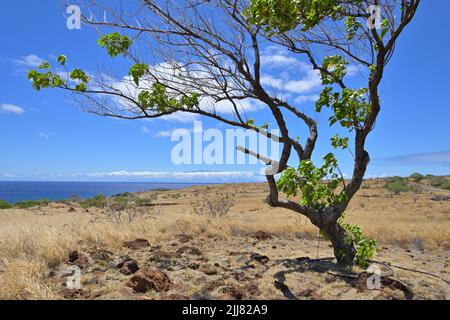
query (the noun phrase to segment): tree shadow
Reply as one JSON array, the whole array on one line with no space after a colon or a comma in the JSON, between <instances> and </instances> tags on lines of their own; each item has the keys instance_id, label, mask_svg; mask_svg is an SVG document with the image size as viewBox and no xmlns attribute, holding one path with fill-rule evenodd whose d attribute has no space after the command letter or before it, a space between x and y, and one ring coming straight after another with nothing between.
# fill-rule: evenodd
<instances>
[{"instance_id":1,"label":"tree shadow","mask_svg":"<svg viewBox=\"0 0 450 320\"><path fill-rule=\"evenodd\" d=\"M299 300L299 297L293 293L291 289L286 284L286 275L296 273L315 272L321 274L327 274L343 280L350 286L361 292L368 290L367 283L372 274L365 272L356 272L350 268L337 264L333 258L315 259L311 259L307 257L299 257L301 258L289 259L282 259L274 261L277 264L283 265L287 270L277 272L274 276L274 286L281 291L286 299L293 300ZM399 281L388 277L380 276L380 290L387 288L403 291L406 299L409 300L413 298L413 294L411 290Z\"/></svg>"}]
</instances>

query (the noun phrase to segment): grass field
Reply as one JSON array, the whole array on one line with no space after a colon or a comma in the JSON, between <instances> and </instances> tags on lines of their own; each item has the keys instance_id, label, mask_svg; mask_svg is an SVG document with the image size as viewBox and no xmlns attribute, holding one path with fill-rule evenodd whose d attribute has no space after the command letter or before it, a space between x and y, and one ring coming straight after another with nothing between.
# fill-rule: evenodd
<instances>
[{"instance_id":1,"label":"grass field","mask_svg":"<svg viewBox=\"0 0 450 320\"><path fill-rule=\"evenodd\" d=\"M333 255L325 239L319 240L317 229L303 217L289 211L269 207L264 201L267 191L265 184L231 184L227 185L201 186L173 191L158 191L132 195L135 204L146 205L138 208L117 201L113 210L83 205L79 203L52 203L24 209L13 208L0 211L0 299L43 299L84 298L93 292L104 299L170 298L170 294L191 298L203 290L194 284L203 279L225 282L219 289L210 290L211 298L222 298L236 291L234 285L251 292L243 283L258 286L258 295L248 296L242 295L237 298L286 298L282 291L273 286L273 280L282 269L275 261L302 256L313 258ZM397 195L385 189L383 180L365 181L363 188L352 201L345 218L347 222L359 224L367 237L377 239L382 249L376 258L384 261L441 275L448 280L450 239L450 206L448 201L431 201L430 197L437 194L450 195L449 191L441 191L426 187L419 191L403 192ZM154 293L137 294L128 290L126 277L117 272L116 261L125 255L130 256L142 265L165 268L154 264L149 248L133 251L123 248L123 242L141 238L148 240L151 248L168 252L181 245L177 240L183 235L191 236L190 243L200 249L202 258L181 255L174 258L172 269L165 270L176 286L168 293ZM284 279L294 287L300 283L324 283L323 287L313 288L308 298L375 298L381 292L361 294L349 284L336 281L328 283L324 274L310 273L320 278L314 280L309 274L303 278ZM70 264L67 260L70 249L82 252L87 256L88 264L82 271L82 278L87 291L84 295L67 297L62 293L64 276L61 272ZM400 271L396 276L410 284L420 298L449 298L448 284L438 279ZM244 272L249 281L239 280L235 273L242 268L242 261L227 260L233 250L243 253L254 251L270 258L268 275L260 279L248 270ZM106 250L110 256L106 262L97 261L92 255L95 250ZM256 241L252 236L259 231L267 232L274 238L264 241ZM210 275L201 268L216 268L217 273ZM199 270L188 268L188 264L194 262L200 265ZM387 294L385 289L382 298L396 297L394 293ZM417 285L421 281L432 281L429 285ZM326 295L333 290L337 291L336 295ZM212 216L211 211L215 212L218 216Z\"/></svg>"}]
</instances>

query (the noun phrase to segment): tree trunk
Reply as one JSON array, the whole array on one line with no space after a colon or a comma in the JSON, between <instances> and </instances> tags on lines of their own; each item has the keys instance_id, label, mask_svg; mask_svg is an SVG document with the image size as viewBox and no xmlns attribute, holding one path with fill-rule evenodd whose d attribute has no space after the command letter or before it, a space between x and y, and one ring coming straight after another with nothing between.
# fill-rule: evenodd
<instances>
[{"instance_id":1,"label":"tree trunk","mask_svg":"<svg viewBox=\"0 0 450 320\"><path fill-rule=\"evenodd\" d=\"M331 242L333 246L335 256L339 264L348 265L353 265L356 253L356 250L353 242L345 230L345 229L336 222L328 225L323 229Z\"/></svg>"}]
</instances>

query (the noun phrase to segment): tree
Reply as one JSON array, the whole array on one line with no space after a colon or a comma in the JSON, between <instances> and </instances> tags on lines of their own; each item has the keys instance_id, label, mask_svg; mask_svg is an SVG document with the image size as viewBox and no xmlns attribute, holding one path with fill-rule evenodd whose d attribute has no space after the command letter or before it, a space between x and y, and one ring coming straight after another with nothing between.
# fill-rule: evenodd
<instances>
[{"instance_id":1,"label":"tree","mask_svg":"<svg viewBox=\"0 0 450 320\"><path fill-rule=\"evenodd\" d=\"M128 119L157 118L179 112L202 115L233 126L255 131L282 143L281 159L270 159L241 147L242 151L258 157L276 168L275 172L268 171L266 176L270 191L267 201L270 206L289 209L305 216L331 241L338 262L347 265L362 261L373 252L375 241L365 241L359 228L343 223L343 215L350 201L361 186L370 158L365 148L366 139L374 127L381 105L378 90L386 66L393 55L397 39L414 16L421 0L398 0L375 1L379 7L371 7L371 1L320 0L219 0L208 1L198 0L172 1L143 0L135 2L136 8L119 10L111 4L90 3L90 15L82 17L84 23L98 28L115 29L100 38L99 45L107 50L111 57L122 55L132 62L128 77L112 82L111 76L91 77L79 68L67 72L65 78L47 62L28 74L36 90L49 87L70 91L82 97L87 111L100 115ZM268 45L286 49L307 61L312 69L320 74L323 89L316 103L316 112L331 108L330 124L344 128L353 138L336 136L332 138L331 147L349 150L354 159L354 169L350 181L346 182L341 174L336 158L332 152L323 156L323 164L319 166L313 163L312 158L318 137L318 125L313 117L304 112L287 98L279 97L261 78L261 50ZM246 117L243 105L250 101L264 105L266 110L273 118L281 133L278 137L268 132L267 125ZM349 63L358 66L368 83L359 89L347 86L346 78ZM309 130L308 137L302 141L291 136L286 119L288 112ZM65 69L67 57L60 55L57 60ZM290 166L293 152L299 164L297 168ZM145 55L150 53L158 63L151 65ZM224 104L233 112L224 114L219 107ZM289 199L280 199L279 192L287 194ZM274 174L282 174L277 182Z\"/></svg>"}]
</instances>

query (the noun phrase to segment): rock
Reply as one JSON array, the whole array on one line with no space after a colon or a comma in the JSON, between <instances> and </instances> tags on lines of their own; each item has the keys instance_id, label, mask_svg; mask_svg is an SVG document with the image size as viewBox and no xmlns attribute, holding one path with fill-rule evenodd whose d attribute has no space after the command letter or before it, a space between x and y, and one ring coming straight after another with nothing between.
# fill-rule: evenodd
<instances>
[{"instance_id":1,"label":"rock","mask_svg":"<svg viewBox=\"0 0 450 320\"><path fill-rule=\"evenodd\" d=\"M262 264L266 264L270 259L266 256L258 254L252 254L251 257L251 259L256 261Z\"/></svg>"},{"instance_id":2,"label":"rock","mask_svg":"<svg viewBox=\"0 0 450 320\"><path fill-rule=\"evenodd\" d=\"M89 266L89 262L88 258L84 255L78 255L78 258L74 261L72 263L77 266L81 269L85 269ZM69 261L75 257L77 255L73 255L75 256L69 257Z\"/></svg>"},{"instance_id":3,"label":"rock","mask_svg":"<svg viewBox=\"0 0 450 320\"><path fill-rule=\"evenodd\" d=\"M208 283L203 286L201 290L203 292L211 292L220 287L225 286L225 282L221 280L215 280L213 281Z\"/></svg>"},{"instance_id":4,"label":"rock","mask_svg":"<svg viewBox=\"0 0 450 320\"><path fill-rule=\"evenodd\" d=\"M69 262L73 263L74 262L79 258L79 252L76 250L73 250L69 251Z\"/></svg>"},{"instance_id":5,"label":"rock","mask_svg":"<svg viewBox=\"0 0 450 320\"><path fill-rule=\"evenodd\" d=\"M60 295L66 299L70 300L74 299L78 299L82 297L84 293L86 292L81 289L74 289L64 288L60 291Z\"/></svg>"},{"instance_id":6,"label":"rock","mask_svg":"<svg viewBox=\"0 0 450 320\"><path fill-rule=\"evenodd\" d=\"M315 292L315 289L309 288L307 288L303 290L296 294L300 297L302 297L311 298Z\"/></svg>"},{"instance_id":7,"label":"rock","mask_svg":"<svg viewBox=\"0 0 450 320\"><path fill-rule=\"evenodd\" d=\"M75 208L71 207L72 208L69 208L68 212L71 213L77 212Z\"/></svg>"},{"instance_id":8,"label":"rock","mask_svg":"<svg viewBox=\"0 0 450 320\"><path fill-rule=\"evenodd\" d=\"M135 273L140 269L137 261L133 259L128 259L122 262L117 265L117 268L119 268L119 272L125 275L131 275Z\"/></svg>"},{"instance_id":9,"label":"rock","mask_svg":"<svg viewBox=\"0 0 450 320\"><path fill-rule=\"evenodd\" d=\"M91 300L95 300L104 295L106 292L102 290L98 290L100 291L96 291L90 294L86 297L86 299Z\"/></svg>"},{"instance_id":10,"label":"rock","mask_svg":"<svg viewBox=\"0 0 450 320\"><path fill-rule=\"evenodd\" d=\"M139 250L143 248L148 247L150 246L149 242L145 239L138 239L131 241L127 241L123 243L123 246L132 250Z\"/></svg>"},{"instance_id":11,"label":"rock","mask_svg":"<svg viewBox=\"0 0 450 320\"><path fill-rule=\"evenodd\" d=\"M188 235L183 235L179 238L179 242L182 243L186 243L191 241L192 239L193 241L193 237Z\"/></svg>"},{"instance_id":12,"label":"rock","mask_svg":"<svg viewBox=\"0 0 450 320\"><path fill-rule=\"evenodd\" d=\"M443 250L450 251L450 242L448 241L444 241L442 242L441 242L440 246Z\"/></svg>"},{"instance_id":13,"label":"rock","mask_svg":"<svg viewBox=\"0 0 450 320\"><path fill-rule=\"evenodd\" d=\"M244 287L233 284L230 284L222 289L221 292L232 297L237 300L241 300L249 297L245 291Z\"/></svg>"},{"instance_id":14,"label":"rock","mask_svg":"<svg viewBox=\"0 0 450 320\"><path fill-rule=\"evenodd\" d=\"M175 252L179 254L197 255L202 255L201 251L197 248L193 247L185 246L180 248Z\"/></svg>"},{"instance_id":15,"label":"rock","mask_svg":"<svg viewBox=\"0 0 450 320\"><path fill-rule=\"evenodd\" d=\"M90 252L91 257L96 261L111 262L112 260L111 255L112 257L113 253L107 250L102 249L98 249Z\"/></svg>"},{"instance_id":16,"label":"rock","mask_svg":"<svg viewBox=\"0 0 450 320\"><path fill-rule=\"evenodd\" d=\"M198 293L194 293L191 297L191 300L213 300L213 297L209 294L211 293L205 292L196 292Z\"/></svg>"},{"instance_id":17,"label":"rock","mask_svg":"<svg viewBox=\"0 0 450 320\"><path fill-rule=\"evenodd\" d=\"M239 272L235 274L234 277L237 281L243 281L247 278L246 277L244 272Z\"/></svg>"},{"instance_id":18,"label":"rock","mask_svg":"<svg viewBox=\"0 0 450 320\"><path fill-rule=\"evenodd\" d=\"M169 291L173 287L173 283L170 279L165 273L158 270L147 267L144 267L132 276L127 285L132 288L136 292L146 292L150 290L154 290L157 292L162 292Z\"/></svg>"},{"instance_id":19,"label":"rock","mask_svg":"<svg viewBox=\"0 0 450 320\"><path fill-rule=\"evenodd\" d=\"M325 279L324 279L326 283L331 284L329 283L334 283L336 281L335 276L328 274L326 274Z\"/></svg>"},{"instance_id":20,"label":"rock","mask_svg":"<svg viewBox=\"0 0 450 320\"><path fill-rule=\"evenodd\" d=\"M199 269L199 264L197 263L191 263L188 265L188 269L189 268L193 270L195 270Z\"/></svg>"},{"instance_id":21,"label":"rock","mask_svg":"<svg viewBox=\"0 0 450 320\"><path fill-rule=\"evenodd\" d=\"M270 234L266 232L262 231L257 231L254 235L253 237L259 240L264 240L273 239L273 236Z\"/></svg>"},{"instance_id":22,"label":"rock","mask_svg":"<svg viewBox=\"0 0 450 320\"><path fill-rule=\"evenodd\" d=\"M201 268L197 271L199 271L207 275L217 275L218 273L217 269L213 267L203 267L205 268Z\"/></svg>"},{"instance_id":23,"label":"rock","mask_svg":"<svg viewBox=\"0 0 450 320\"><path fill-rule=\"evenodd\" d=\"M171 294L166 297L165 296L165 300L189 300L189 297L179 294Z\"/></svg>"}]
</instances>

